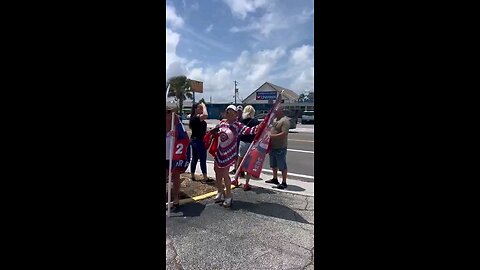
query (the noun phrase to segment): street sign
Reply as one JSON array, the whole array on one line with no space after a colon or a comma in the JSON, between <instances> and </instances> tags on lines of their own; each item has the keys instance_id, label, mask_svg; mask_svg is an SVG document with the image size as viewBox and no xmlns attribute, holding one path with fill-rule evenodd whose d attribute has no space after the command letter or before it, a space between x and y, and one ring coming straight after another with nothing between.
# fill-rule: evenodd
<instances>
[{"instance_id":1,"label":"street sign","mask_svg":"<svg viewBox=\"0 0 480 270\"><path fill-rule=\"evenodd\" d=\"M190 81L191 89L194 92L203 93L203 82L194 80L188 80Z\"/></svg>"},{"instance_id":2,"label":"street sign","mask_svg":"<svg viewBox=\"0 0 480 270\"><path fill-rule=\"evenodd\" d=\"M277 98L277 91L264 91L260 92L256 92L256 100L276 100Z\"/></svg>"}]
</instances>

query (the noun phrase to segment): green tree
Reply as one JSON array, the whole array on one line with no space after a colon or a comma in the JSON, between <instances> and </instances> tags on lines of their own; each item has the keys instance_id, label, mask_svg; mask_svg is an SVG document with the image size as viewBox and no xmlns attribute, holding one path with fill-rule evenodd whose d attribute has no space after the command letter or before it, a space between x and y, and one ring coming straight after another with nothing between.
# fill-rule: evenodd
<instances>
[{"instance_id":1,"label":"green tree","mask_svg":"<svg viewBox=\"0 0 480 270\"><path fill-rule=\"evenodd\" d=\"M190 100L193 96L191 88L190 83L186 76L180 75L182 76L177 76L169 78L167 82L170 86L169 92L168 95L170 97L175 97L175 101L178 101L179 112L183 114L183 101L190 97Z\"/></svg>"},{"instance_id":2,"label":"green tree","mask_svg":"<svg viewBox=\"0 0 480 270\"><path fill-rule=\"evenodd\" d=\"M299 95L298 102L303 102L305 97L305 94L303 93Z\"/></svg>"},{"instance_id":3,"label":"green tree","mask_svg":"<svg viewBox=\"0 0 480 270\"><path fill-rule=\"evenodd\" d=\"M314 100L314 92L313 91L309 91L307 97L309 101L313 102Z\"/></svg>"},{"instance_id":4,"label":"green tree","mask_svg":"<svg viewBox=\"0 0 480 270\"><path fill-rule=\"evenodd\" d=\"M306 91L306 92L299 95L298 102L314 101L314 92L312 91Z\"/></svg>"}]
</instances>

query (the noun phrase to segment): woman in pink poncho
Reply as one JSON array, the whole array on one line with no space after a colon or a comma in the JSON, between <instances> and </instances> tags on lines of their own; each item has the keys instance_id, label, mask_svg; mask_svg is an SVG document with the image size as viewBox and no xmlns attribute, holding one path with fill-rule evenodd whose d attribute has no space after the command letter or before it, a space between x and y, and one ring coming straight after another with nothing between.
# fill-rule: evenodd
<instances>
[{"instance_id":1,"label":"woman in pink poncho","mask_svg":"<svg viewBox=\"0 0 480 270\"><path fill-rule=\"evenodd\" d=\"M237 108L233 105L229 105L226 109L225 118L219 123L215 129L218 130L218 146L215 157L214 167L216 174L216 183L218 192L215 198L215 202L223 202L223 206L230 207L232 203L231 184L231 179L229 173L229 169L231 165L235 164L236 159L238 156L237 142L240 135L256 135L257 130L261 130L263 123L251 128L238 121L237 116ZM224 193L224 188L222 179L224 181L226 190Z\"/></svg>"}]
</instances>

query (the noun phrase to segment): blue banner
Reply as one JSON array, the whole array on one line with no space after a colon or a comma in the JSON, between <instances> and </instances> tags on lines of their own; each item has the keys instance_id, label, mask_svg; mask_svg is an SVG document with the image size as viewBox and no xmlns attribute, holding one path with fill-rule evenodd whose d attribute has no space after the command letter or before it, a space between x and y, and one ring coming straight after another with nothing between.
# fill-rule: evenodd
<instances>
[{"instance_id":1,"label":"blue banner","mask_svg":"<svg viewBox=\"0 0 480 270\"><path fill-rule=\"evenodd\" d=\"M277 98L277 91L266 91L262 92L256 92L256 100L276 100Z\"/></svg>"}]
</instances>

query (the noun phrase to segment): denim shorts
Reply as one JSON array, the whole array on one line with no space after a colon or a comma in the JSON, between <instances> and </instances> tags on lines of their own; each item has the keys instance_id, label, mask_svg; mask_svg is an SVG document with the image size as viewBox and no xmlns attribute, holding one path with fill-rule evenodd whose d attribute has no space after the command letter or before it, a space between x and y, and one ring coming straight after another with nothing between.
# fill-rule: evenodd
<instances>
[{"instance_id":1,"label":"denim shorts","mask_svg":"<svg viewBox=\"0 0 480 270\"><path fill-rule=\"evenodd\" d=\"M239 148L239 157L244 157L247 151L251 144L252 143L248 143L246 142L240 141Z\"/></svg>"},{"instance_id":2,"label":"denim shorts","mask_svg":"<svg viewBox=\"0 0 480 270\"><path fill-rule=\"evenodd\" d=\"M287 152L287 148L282 148L278 149L270 149L269 157L270 161L270 167L273 168L278 168L280 171L287 170L286 157Z\"/></svg>"}]
</instances>

